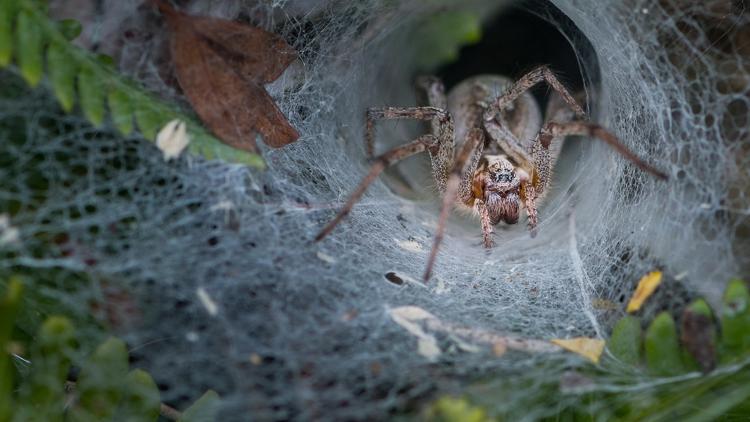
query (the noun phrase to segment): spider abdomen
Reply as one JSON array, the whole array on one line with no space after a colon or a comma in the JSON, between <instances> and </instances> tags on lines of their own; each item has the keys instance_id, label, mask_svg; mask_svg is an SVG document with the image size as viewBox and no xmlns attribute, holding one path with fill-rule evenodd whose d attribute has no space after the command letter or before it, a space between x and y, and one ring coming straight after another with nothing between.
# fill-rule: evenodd
<instances>
[{"instance_id":1,"label":"spider abdomen","mask_svg":"<svg viewBox=\"0 0 750 422\"><path fill-rule=\"evenodd\" d=\"M467 78L451 89L447 97L447 107L454 120L454 136L456 147L462 145L470 129L481 126L480 120L485 110L476 103L481 102L488 103L507 90L513 83L511 79L498 75L485 74ZM542 114L538 103L530 93L526 92L519 97L514 103L514 107L503 114L510 130L519 140L532 140L541 127L542 121ZM490 153L503 153L497 149L493 149L494 145L488 145Z\"/></svg>"}]
</instances>

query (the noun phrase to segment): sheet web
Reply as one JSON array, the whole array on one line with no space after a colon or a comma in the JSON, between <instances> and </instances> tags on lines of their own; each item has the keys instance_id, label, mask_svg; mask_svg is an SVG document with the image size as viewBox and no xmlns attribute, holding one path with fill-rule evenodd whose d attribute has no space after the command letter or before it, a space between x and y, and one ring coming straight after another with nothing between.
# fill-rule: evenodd
<instances>
[{"instance_id":1,"label":"sheet web","mask_svg":"<svg viewBox=\"0 0 750 422\"><path fill-rule=\"evenodd\" d=\"M77 117L62 116L42 90L2 101L0 119L25 125L27 142L2 147L11 158L0 170L6 197L20 205L10 219L21 235L4 267L84 269L93 279L93 289L75 293L46 292L50 299L82 312L92 300L114 301L107 289L129 291L138 309L113 327L128 342L137 361L158 379L165 401L179 403L213 387L223 398L222 420L351 419L383 418L437 392L455 391L476 376L510 377L537 368L548 378L581 361L573 355L510 352L503 355L467 332L535 339L606 335L638 278L650 269L663 268L669 279L652 310L680 307L689 295L702 294L715 301L728 277L746 271L748 213L748 95L750 26L740 4L728 2L635 1L555 0L554 5L567 15L594 47L601 76L598 86L588 87L596 120L615 132L632 150L671 175L666 184L638 172L604 145L590 143L563 164L555 192L540 212L539 236L530 238L523 224L497 233L495 249L483 251L478 222L453 219L429 284L419 284L437 219L438 198L423 194L401 196L377 181L347 219L319 245L311 242L367 171L362 141L364 109L371 106L412 104L414 26L448 2L192 2L184 7L190 13L248 19L285 36L300 52L302 64L268 89L303 138L282 150L264 151L269 168L262 172L188 156L166 165L153 144L93 129ZM167 97L183 101L163 73L165 34L153 11L134 2L111 2L95 14L99 36L85 33L115 56L124 71ZM462 333L419 327L434 337L439 352L425 353L417 334L394 321L393 310L406 306L420 307L446 326L462 328ZM384 124L379 149L416 135L412 126ZM53 193L41 200L29 197L28 175L41 175ZM65 233L58 253L40 254L37 240L49 233ZM400 285L385 279L390 271L404 281ZM529 417L545 416L542 409L527 409ZM502 397L500 407L513 404L515 397Z\"/></svg>"}]
</instances>

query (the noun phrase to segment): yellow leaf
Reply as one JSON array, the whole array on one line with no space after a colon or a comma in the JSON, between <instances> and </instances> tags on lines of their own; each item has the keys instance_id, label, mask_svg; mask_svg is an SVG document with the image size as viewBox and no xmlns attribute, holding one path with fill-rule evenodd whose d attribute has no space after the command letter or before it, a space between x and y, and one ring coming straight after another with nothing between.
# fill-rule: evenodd
<instances>
[{"instance_id":1,"label":"yellow leaf","mask_svg":"<svg viewBox=\"0 0 750 422\"><path fill-rule=\"evenodd\" d=\"M632 313L639 310L646 299L651 296L657 287L661 283L662 277L662 271L654 271L645 275L639 282L636 290L627 306L627 312Z\"/></svg>"},{"instance_id":2,"label":"yellow leaf","mask_svg":"<svg viewBox=\"0 0 750 422\"><path fill-rule=\"evenodd\" d=\"M598 363L605 346L605 341L601 339L596 339L581 337L570 339L554 339L550 342L556 345L590 360L594 363Z\"/></svg>"}]
</instances>

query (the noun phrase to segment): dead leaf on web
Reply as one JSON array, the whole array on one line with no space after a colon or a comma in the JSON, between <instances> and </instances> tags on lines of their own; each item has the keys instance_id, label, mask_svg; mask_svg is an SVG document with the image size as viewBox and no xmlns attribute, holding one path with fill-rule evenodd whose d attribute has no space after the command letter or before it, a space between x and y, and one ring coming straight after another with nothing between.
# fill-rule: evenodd
<instances>
[{"instance_id":1,"label":"dead leaf on web","mask_svg":"<svg viewBox=\"0 0 750 422\"><path fill-rule=\"evenodd\" d=\"M170 51L179 83L199 117L222 141L236 148L257 153L255 136L258 132L268 145L275 148L282 147L297 140L299 134L290 124L262 85L274 81L297 57L296 51L280 37L259 28L223 19L187 15L174 9L164 0L151 0L165 17L170 32Z\"/></svg>"},{"instance_id":2,"label":"dead leaf on web","mask_svg":"<svg viewBox=\"0 0 750 422\"><path fill-rule=\"evenodd\" d=\"M588 359L594 363L598 363L605 346L605 341L601 339L597 339L581 337L570 339L554 339L550 342L576 354Z\"/></svg>"},{"instance_id":3,"label":"dead leaf on web","mask_svg":"<svg viewBox=\"0 0 750 422\"><path fill-rule=\"evenodd\" d=\"M433 361L442 353L437 343L437 341L434 335L429 334L420 326L419 321L434 318L434 316L421 308L413 306L405 306L389 310L391 317L394 321L413 335L418 338L418 353Z\"/></svg>"},{"instance_id":4,"label":"dead leaf on web","mask_svg":"<svg viewBox=\"0 0 750 422\"><path fill-rule=\"evenodd\" d=\"M638 311L646 300L651 296L662 280L662 271L654 271L645 275L639 282L635 292L630 300L626 309L628 313L632 313Z\"/></svg>"},{"instance_id":5,"label":"dead leaf on web","mask_svg":"<svg viewBox=\"0 0 750 422\"><path fill-rule=\"evenodd\" d=\"M164 160L167 161L178 157L187 146L190 140L187 134L186 126L184 122L178 119L174 119L166 124L157 134L156 145L163 153Z\"/></svg>"},{"instance_id":6,"label":"dead leaf on web","mask_svg":"<svg viewBox=\"0 0 750 422\"><path fill-rule=\"evenodd\" d=\"M541 340L529 339L503 335L479 328L460 326L440 319L431 313L421 308L414 306L403 306L389 309L388 312L393 321L418 338L418 352L426 357L434 360L440 353L435 334L441 334L451 339L458 348L465 351L474 352L481 350L477 345L489 346L497 357L504 355L507 350L513 350L531 353L543 353L558 352L560 349L546 341Z\"/></svg>"}]
</instances>

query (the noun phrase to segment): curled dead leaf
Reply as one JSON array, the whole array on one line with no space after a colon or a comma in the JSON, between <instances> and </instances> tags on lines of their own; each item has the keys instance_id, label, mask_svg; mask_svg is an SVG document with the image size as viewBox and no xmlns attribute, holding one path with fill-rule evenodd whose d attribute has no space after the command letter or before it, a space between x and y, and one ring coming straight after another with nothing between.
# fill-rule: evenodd
<instances>
[{"instance_id":1,"label":"curled dead leaf","mask_svg":"<svg viewBox=\"0 0 750 422\"><path fill-rule=\"evenodd\" d=\"M164 160L167 161L178 157L187 146L190 140L187 134L186 126L184 122L178 119L174 119L166 124L157 134L156 145L163 153Z\"/></svg>"},{"instance_id":2,"label":"curled dead leaf","mask_svg":"<svg viewBox=\"0 0 750 422\"><path fill-rule=\"evenodd\" d=\"M437 346L436 334L447 335L459 349L471 352L482 350L478 345L489 345L497 357L501 356L508 350L513 350L534 353L545 353L558 352L559 348L544 340L528 339L503 335L479 328L460 326L456 324L442 320L428 311L416 306L403 306L389 309L391 319L419 339L418 349L420 354L432 359L437 357L436 351L441 350Z\"/></svg>"},{"instance_id":3,"label":"curled dead leaf","mask_svg":"<svg viewBox=\"0 0 750 422\"><path fill-rule=\"evenodd\" d=\"M224 142L236 148L257 153L255 136L258 132L268 145L275 148L282 147L297 140L299 136L262 85L276 80L297 56L296 51L280 37L259 28L223 19L193 16L177 11L164 0L151 0L165 17L170 32L170 51L179 83L199 117Z\"/></svg>"},{"instance_id":4,"label":"curled dead leaf","mask_svg":"<svg viewBox=\"0 0 750 422\"><path fill-rule=\"evenodd\" d=\"M570 339L554 339L550 342L576 354L588 359L594 363L598 363L605 346L605 341L601 339L597 339L581 337Z\"/></svg>"},{"instance_id":5,"label":"curled dead leaf","mask_svg":"<svg viewBox=\"0 0 750 422\"><path fill-rule=\"evenodd\" d=\"M646 300L651 296L662 280L662 271L654 271L645 275L639 282L635 292L630 300L626 309L628 313L632 313L638 311Z\"/></svg>"}]
</instances>

